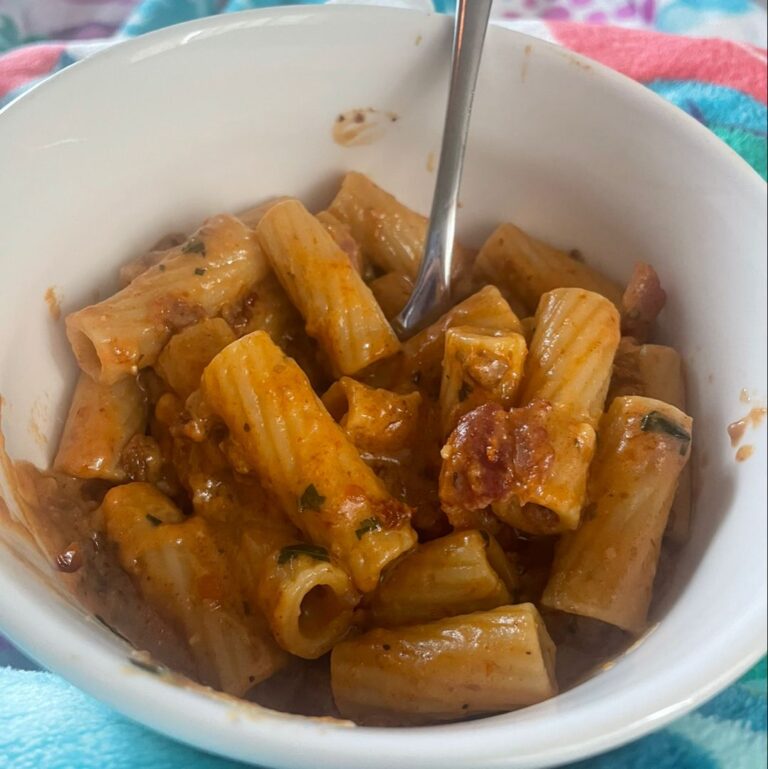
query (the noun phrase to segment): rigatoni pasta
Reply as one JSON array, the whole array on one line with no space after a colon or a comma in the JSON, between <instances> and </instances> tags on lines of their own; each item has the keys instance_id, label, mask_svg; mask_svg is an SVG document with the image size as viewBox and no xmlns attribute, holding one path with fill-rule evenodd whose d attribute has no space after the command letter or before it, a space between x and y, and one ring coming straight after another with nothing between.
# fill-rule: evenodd
<instances>
[{"instance_id":1,"label":"rigatoni pasta","mask_svg":"<svg viewBox=\"0 0 768 769\"><path fill-rule=\"evenodd\" d=\"M274 206L262 219L256 231L260 242L277 276L291 299L305 318L307 333L318 340L339 374L354 374L377 361L395 354L400 348L399 342L370 291L349 259L318 220L311 216L298 201L287 201Z\"/></svg>"},{"instance_id":2,"label":"rigatoni pasta","mask_svg":"<svg viewBox=\"0 0 768 769\"><path fill-rule=\"evenodd\" d=\"M105 384L112 384L155 363L160 352L174 333L204 318L217 315L226 304L244 296L268 272L267 262L252 232L235 218L221 215L211 219L183 244L168 251L162 261L141 274L125 288L108 299L69 315L66 320L67 334L78 363L85 373Z\"/></svg>"},{"instance_id":3,"label":"rigatoni pasta","mask_svg":"<svg viewBox=\"0 0 768 769\"><path fill-rule=\"evenodd\" d=\"M470 715L502 711L539 702L557 693L554 671L555 649L540 615L532 604L521 604L407 627L373 630L362 636L338 644L331 654L331 672L334 697L342 715L364 723L383 725L415 724L458 719Z\"/></svg>"},{"instance_id":4,"label":"rigatoni pasta","mask_svg":"<svg viewBox=\"0 0 768 769\"><path fill-rule=\"evenodd\" d=\"M345 564L359 589L369 592L375 585L383 567L414 544L416 536L409 524L410 511L406 505L392 499L315 395L302 371L277 348L265 332L254 332L229 346L213 360L203 375L203 394L229 428L231 437L239 446L244 457L280 502L285 513L306 535L337 557Z\"/></svg>"},{"instance_id":5,"label":"rigatoni pasta","mask_svg":"<svg viewBox=\"0 0 768 769\"><path fill-rule=\"evenodd\" d=\"M600 430L600 445L590 480L592 507L578 532L566 535L559 543L551 575L542 599L547 607L600 620L637 634L643 629L650 602L662 538L680 474L688 460L692 436L692 419L673 406L650 398L632 396L613 399Z\"/></svg>"},{"instance_id":6,"label":"rigatoni pasta","mask_svg":"<svg viewBox=\"0 0 768 769\"><path fill-rule=\"evenodd\" d=\"M561 252L506 224L487 238L472 271L462 269L453 280L454 303L440 319L410 339L399 341L390 323L412 291L424 247L428 221L360 174L350 173L326 208L307 210L295 197L274 198L237 214L213 217L189 237L172 235L124 266L125 289L66 318L68 334L81 371L52 472L23 489L61 530L55 540L71 542L55 561L88 602L128 640L167 666L231 694L294 713L343 716L365 724L415 725L458 720L541 702L635 640L648 623L660 549L683 540L690 506L688 463L692 438L679 353L647 341L667 297L654 270L639 263L625 290L584 264L577 252ZM471 252L457 246L459 265Z\"/></svg>"}]
</instances>

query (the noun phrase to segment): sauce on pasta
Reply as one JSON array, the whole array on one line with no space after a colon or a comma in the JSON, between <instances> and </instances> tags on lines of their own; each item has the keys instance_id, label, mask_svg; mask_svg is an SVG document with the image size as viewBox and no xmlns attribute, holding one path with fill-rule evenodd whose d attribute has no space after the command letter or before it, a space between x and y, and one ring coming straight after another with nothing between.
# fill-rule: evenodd
<instances>
[{"instance_id":1,"label":"sauce on pasta","mask_svg":"<svg viewBox=\"0 0 768 769\"><path fill-rule=\"evenodd\" d=\"M340 717L371 725L429 724L482 716L540 702L583 680L633 643L646 627L656 576L668 566L671 541L679 545L686 537L690 505L688 461L692 439L679 354L649 341L666 296L652 267L640 263L625 290L577 259L506 223L493 232L463 276L454 308L415 338L401 343L388 323L412 290L428 222L360 174L350 173L326 210L312 214L297 199L279 198L235 216L213 216L191 235L171 235L122 268L122 291L65 319L81 372L53 468L44 472L22 463L15 468L27 519L55 568L92 616L134 646L134 663L150 671L156 663L225 693L298 715ZM371 111L356 111L339 119L344 141L362 138Z\"/></svg>"}]
</instances>

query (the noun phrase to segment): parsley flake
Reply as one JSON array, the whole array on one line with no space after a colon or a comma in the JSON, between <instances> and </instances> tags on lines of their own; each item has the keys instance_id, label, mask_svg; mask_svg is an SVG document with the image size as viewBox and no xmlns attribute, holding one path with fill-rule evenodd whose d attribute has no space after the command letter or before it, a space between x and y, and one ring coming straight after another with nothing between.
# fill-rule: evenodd
<instances>
[{"instance_id":1,"label":"parsley flake","mask_svg":"<svg viewBox=\"0 0 768 769\"><path fill-rule=\"evenodd\" d=\"M195 275L197 275L201 276L205 274L206 270L205 268L196 268L194 271Z\"/></svg>"},{"instance_id":2,"label":"parsley flake","mask_svg":"<svg viewBox=\"0 0 768 769\"><path fill-rule=\"evenodd\" d=\"M153 526L157 526L162 525L163 521L155 516L150 514L146 514L145 519Z\"/></svg>"},{"instance_id":3,"label":"parsley flake","mask_svg":"<svg viewBox=\"0 0 768 769\"><path fill-rule=\"evenodd\" d=\"M473 389L471 385L466 382L463 382L458 394L458 398L459 402L463 402L471 394Z\"/></svg>"},{"instance_id":4,"label":"parsley flake","mask_svg":"<svg viewBox=\"0 0 768 769\"><path fill-rule=\"evenodd\" d=\"M302 494L299 503L299 511L310 510L320 510L325 501L326 498L319 493L314 484L309 484Z\"/></svg>"},{"instance_id":5,"label":"parsley flake","mask_svg":"<svg viewBox=\"0 0 768 769\"><path fill-rule=\"evenodd\" d=\"M372 532L381 530L381 525L377 518L369 518L362 521L360 527L355 532L357 539L360 540L366 534Z\"/></svg>"},{"instance_id":6,"label":"parsley flake","mask_svg":"<svg viewBox=\"0 0 768 769\"><path fill-rule=\"evenodd\" d=\"M278 552L277 561L279 565L283 565L300 556L305 555L320 561L329 562L330 558L328 552L325 548L307 543L300 543L284 547Z\"/></svg>"},{"instance_id":7,"label":"parsley flake","mask_svg":"<svg viewBox=\"0 0 768 769\"><path fill-rule=\"evenodd\" d=\"M680 456L685 455L691 440L691 434L673 422L657 411L652 411L643 416L640 423L640 429L644 432L664 433L681 441Z\"/></svg>"},{"instance_id":8,"label":"parsley flake","mask_svg":"<svg viewBox=\"0 0 768 769\"><path fill-rule=\"evenodd\" d=\"M205 257L206 251L206 247L204 241L194 238L184 244L181 249L182 253L186 254L191 253L199 254Z\"/></svg>"}]
</instances>

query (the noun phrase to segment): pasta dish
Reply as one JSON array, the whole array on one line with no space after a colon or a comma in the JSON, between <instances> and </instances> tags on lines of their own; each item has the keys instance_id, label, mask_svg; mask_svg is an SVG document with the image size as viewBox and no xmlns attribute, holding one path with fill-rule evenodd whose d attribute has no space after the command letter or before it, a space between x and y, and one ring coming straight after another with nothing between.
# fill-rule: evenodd
<instances>
[{"instance_id":1,"label":"pasta dish","mask_svg":"<svg viewBox=\"0 0 768 769\"><path fill-rule=\"evenodd\" d=\"M507 223L498 227L476 253L458 244L455 306L422 332L402 342L389 324L406 303L419 268L428 222L359 173L348 173L328 209L312 214L295 198L279 198L237 214L212 216L190 235L171 235L121 269L122 288L111 297L67 315L66 331L80 371L52 470L34 477L35 499L59 538L57 565L98 618L161 664L225 693L296 713L337 716L372 725L430 724L501 712L544 701L596 669L643 633L663 555L686 540L689 522L692 419L686 415L682 365L677 351L649 341L666 296L652 267L639 263L625 289L592 269L577 251L559 251Z\"/></svg>"}]
</instances>

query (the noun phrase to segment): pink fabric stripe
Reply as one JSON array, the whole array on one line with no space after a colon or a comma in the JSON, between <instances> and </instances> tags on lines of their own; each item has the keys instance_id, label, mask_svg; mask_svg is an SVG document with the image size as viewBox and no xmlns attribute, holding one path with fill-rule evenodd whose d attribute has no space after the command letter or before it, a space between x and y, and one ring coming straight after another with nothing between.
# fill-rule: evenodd
<instances>
[{"instance_id":1,"label":"pink fabric stripe","mask_svg":"<svg viewBox=\"0 0 768 769\"><path fill-rule=\"evenodd\" d=\"M720 39L700 39L666 35L651 31L622 29L605 26L590 26L567 22L549 23L554 37L567 48L590 57L632 78L646 83L657 79L694 80L733 88L749 95L763 103L767 102L768 77L765 64L765 50Z\"/></svg>"},{"instance_id":2,"label":"pink fabric stripe","mask_svg":"<svg viewBox=\"0 0 768 769\"><path fill-rule=\"evenodd\" d=\"M16 49L0 56L0 97L21 86L31 80L49 73L55 66L65 48L65 45L45 44Z\"/></svg>"}]
</instances>

